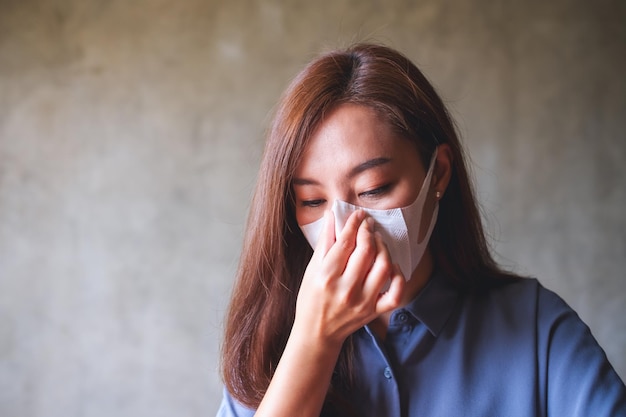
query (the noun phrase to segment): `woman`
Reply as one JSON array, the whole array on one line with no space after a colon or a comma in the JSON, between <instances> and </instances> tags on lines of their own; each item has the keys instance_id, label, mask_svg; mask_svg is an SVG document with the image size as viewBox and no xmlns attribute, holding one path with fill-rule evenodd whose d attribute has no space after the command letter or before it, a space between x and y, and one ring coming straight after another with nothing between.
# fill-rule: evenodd
<instances>
[{"instance_id":1,"label":"woman","mask_svg":"<svg viewBox=\"0 0 626 417\"><path fill-rule=\"evenodd\" d=\"M564 302L532 279L520 278L500 270L490 255L465 165L463 153L449 114L432 86L407 58L384 46L358 44L346 50L329 53L311 62L294 80L281 101L269 135L252 204L237 279L227 317L222 366L226 390L218 416L509 416L626 416L626 389L584 324Z\"/></svg>"}]
</instances>

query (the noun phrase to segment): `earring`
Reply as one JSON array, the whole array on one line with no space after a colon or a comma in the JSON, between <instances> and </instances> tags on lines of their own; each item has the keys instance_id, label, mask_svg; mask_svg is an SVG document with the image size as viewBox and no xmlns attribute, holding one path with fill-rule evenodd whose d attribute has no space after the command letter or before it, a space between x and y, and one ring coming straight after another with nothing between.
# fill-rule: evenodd
<instances>
[{"instance_id":1,"label":"earring","mask_svg":"<svg viewBox=\"0 0 626 417\"><path fill-rule=\"evenodd\" d=\"M442 192L438 191L436 193L436 199L440 199L441 197L441 193Z\"/></svg>"}]
</instances>

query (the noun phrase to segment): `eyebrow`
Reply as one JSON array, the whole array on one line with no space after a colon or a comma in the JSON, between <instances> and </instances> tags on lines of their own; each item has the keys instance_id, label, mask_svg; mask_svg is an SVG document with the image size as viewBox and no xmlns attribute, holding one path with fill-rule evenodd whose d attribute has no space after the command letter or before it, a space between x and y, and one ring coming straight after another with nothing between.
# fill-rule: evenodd
<instances>
[{"instance_id":1,"label":"eyebrow","mask_svg":"<svg viewBox=\"0 0 626 417\"><path fill-rule=\"evenodd\" d=\"M352 168L346 177L350 179L363 172L376 167L389 163L392 158L380 157L378 158L374 158L364 162ZM319 182L315 180L306 178L295 178L291 181L293 185L319 185Z\"/></svg>"},{"instance_id":2,"label":"eyebrow","mask_svg":"<svg viewBox=\"0 0 626 417\"><path fill-rule=\"evenodd\" d=\"M351 170L348 175L348 178L352 178L357 175L365 171L385 164L390 162L392 158L381 157L375 158L358 165Z\"/></svg>"}]
</instances>

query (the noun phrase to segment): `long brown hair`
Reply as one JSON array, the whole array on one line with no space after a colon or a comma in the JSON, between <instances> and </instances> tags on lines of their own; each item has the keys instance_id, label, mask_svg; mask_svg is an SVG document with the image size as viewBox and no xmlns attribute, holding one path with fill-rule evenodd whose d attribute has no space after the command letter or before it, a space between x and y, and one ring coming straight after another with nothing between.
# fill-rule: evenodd
<instances>
[{"instance_id":1,"label":"long brown hair","mask_svg":"<svg viewBox=\"0 0 626 417\"><path fill-rule=\"evenodd\" d=\"M447 110L433 87L411 61L396 51L380 45L358 44L346 49L325 54L311 62L293 81L282 97L268 135L254 196L251 204L237 278L226 320L226 328L222 351L222 370L225 384L232 396L245 405L256 408L264 395L284 348L294 320L296 299L303 274L312 253L295 220L291 183L294 172L310 137L329 111L343 103L359 104L375 109L402 135L416 144L425 166L437 145L443 143L450 145L453 158L452 177L440 204L438 220L430 241L430 247L437 266L461 290L468 291L484 289L506 281L510 276L499 269L489 251L471 184L467 172L462 148ZM338 362L333 383L334 387L348 384L350 373L350 342Z\"/></svg>"}]
</instances>

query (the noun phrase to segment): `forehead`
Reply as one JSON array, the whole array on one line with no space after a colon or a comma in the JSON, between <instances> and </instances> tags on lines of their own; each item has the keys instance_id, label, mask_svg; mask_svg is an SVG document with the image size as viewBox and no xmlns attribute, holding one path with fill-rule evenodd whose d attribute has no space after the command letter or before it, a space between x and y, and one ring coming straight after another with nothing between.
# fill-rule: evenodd
<instances>
[{"instance_id":1,"label":"forehead","mask_svg":"<svg viewBox=\"0 0 626 417\"><path fill-rule=\"evenodd\" d=\"M394 160L404 160L408 158L419 164L419 159L415 145L395 132L388 121L377 112L369 107L353 104L343 104L331 111L311 136L302 156L296 169L296 177L309 176L329 171L338 172L347 169L373 158L385 157Z\"/></svg>"}]
</instances>

